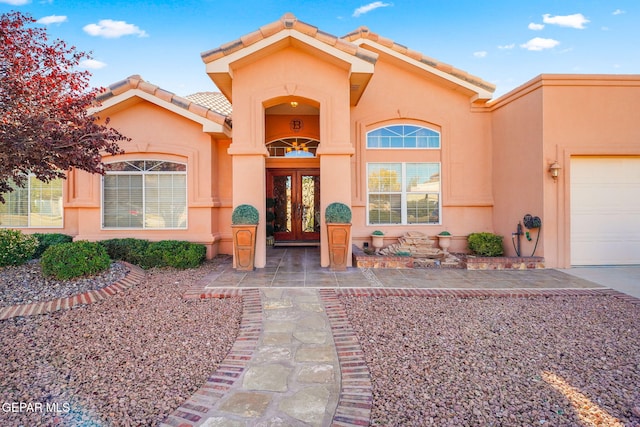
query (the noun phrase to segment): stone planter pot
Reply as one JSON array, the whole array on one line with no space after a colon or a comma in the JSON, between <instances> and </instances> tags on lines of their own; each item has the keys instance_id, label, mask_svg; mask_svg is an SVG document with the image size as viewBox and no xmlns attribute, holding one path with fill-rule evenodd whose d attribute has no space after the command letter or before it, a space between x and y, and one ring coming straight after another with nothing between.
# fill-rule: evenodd
<instances>
[{"instance_id":1,"label":"stone planter pot","mask_svg":"<svg viewBox=\"0 0 640 427\"><path fill-rule=\"evenodd\" d=\"M437 235L440 248L442 249L445 254L448 254L448 248L449 248L451 244L451 240L452 236L450 235Z\"/></svg>"},{"instance_id":2,"label":"stone planter pot","mask_svg":"<svg viewBox=\"0 0 640 427\"><path fill-rule=\"evenodd\" d=\"M375 235L371 234L372 242L372 246L376 251L380 249L384 246L384 236L382 235Z\"/></svg>"},{"instance_id":3,"label":"stone planter pot","mask_svg":"<svg viewBox=\"0 0 640 427\"><path fill-rule=\"evenodd\" d=\"M255 249L257 224L241 224L232 226L235 268L240 271L253 271L254 269Z\"/></svg>"},{"instance_id":4,"label":"stone planter pot","mask_svg":"<svg viewBox=\"0 0 640 427\"><path fill-rule=\"evenodd\" d=\"M346 270L349 250L351 223L327 223L329 249L330 269L334 271L342 271Z\"/></svg>"}]
</instances>

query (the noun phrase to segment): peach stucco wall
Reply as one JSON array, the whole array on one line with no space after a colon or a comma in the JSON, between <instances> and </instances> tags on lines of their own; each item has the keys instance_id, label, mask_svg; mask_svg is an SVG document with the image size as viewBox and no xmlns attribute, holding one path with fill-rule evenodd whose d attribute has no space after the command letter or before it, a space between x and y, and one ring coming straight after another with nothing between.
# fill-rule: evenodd
<instances>
[{"instance_id":1,"label":"peach stucco wall","mask_svg":"<svg viewBox=\"0 0 640 427\"><path fill-rule=\"evenodd\" d=\"M155 230L101 229L101 176L73 170L68 180L64 232L75 235L75 239L94 240L128 237L135 237L153 240L172 239L187 240L207 245L209 257L219 252L218 244L222 236L217 223L219 215L217 211L226 204L230 209L230 197L225 192L224 182L229 180L229 172L225 165L226 159L219 156L218 143L202 131L202 125L189 120L149 102L141 101L109 115L111 125L132 140L119 144L126 154L104 158L105 163L127 160L163 160L187 163L188 217L188 229Z\"/></svg>"},{"instance_id":2,"label":"peach stucco wall","mask_svg":"<svg viewBox=\"0 0 640 427\"><path fill-rule=\"evenodd\" d=\"M321 145L316 154L320 157L321 179L321 211L330 203L336 201L351 204L351 188L344 185L344 177L350 175L349 157L352 149L349 138L349 88L348 69L322 60L299 47L285 45L281 49L266 55L257 54L253 60L246 58L237 65L232 64L233 78L234 130L233 141L228 152L232 157L233 177L233 206L248 202L257 207L261 217L257 238L258 242L265 242L265 210L264 201L266 197L265 166L266 151L265 146L265 108L293 100L319 107L319 133ZM328 254L324 227L321 227L321 265L328 266ZM266 260L266 247L260 243L256 249L256 268L264 267Z\"/></svg>"},{"instance_id":3,"label":"peach stucco wall","mask_svg":"<svg viewBox=\"0 0 640 427\"><path fill-rule=\"evenodd\" d=\"M515 230L515 223L526 213L540 216L543 224L541 241L535 255L544 255L547 267L570 268L570 218L570 165L572 156L640 156L640 132L637 100L640 96L640 76L588 75L541 75L504 96L492 106L493 124L495 206L494 223L497 232L505 234ZM550 177L547 167L557 160L562 168L557 182Z\"/></svg>"},{"instance_id":4,"label":"peach stucco wall","mask_svg":"<svg viewBox=\"0 0 640 427\"><path fill-rule=\"evenodd\" d=\"M387 234L387 242L391 243L408 231L418 231L434 236L445 229L454 235L452 251L466 251L466 234L477 231L492 231L492 203L490 117L482 108L474 107L468 95L441 86L427 77L427 73L421 70L397 66L381 55L376 65L376 71L359 104L351 110L352 139L356 148L356 155L353 160L352 186L354 197L354 236L357 243L370 240L370 233L378 228ZM388 162L441 162L441 225L366 225L366 166L368 162ZM369 130L393 124L413 124L427 127L441 132L441 150L387 150L366 148L366 134Z\"/></svg>"}]
</instances>

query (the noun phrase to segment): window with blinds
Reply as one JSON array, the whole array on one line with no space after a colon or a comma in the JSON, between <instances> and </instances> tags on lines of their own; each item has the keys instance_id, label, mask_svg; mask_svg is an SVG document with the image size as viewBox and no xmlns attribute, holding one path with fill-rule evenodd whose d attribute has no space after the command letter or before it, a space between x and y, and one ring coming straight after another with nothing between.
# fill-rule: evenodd
<instances>
[{"instance_id":1,"label":"window with blinds","mask_svg":"<svg viewBox=\"0 0 640 427\"><path fill-rule=\"evenodd\" d=\"M112 163L107 165L107 172L103 178L102 201L102 214L103 228L177 229L187 228L187 199L186 164L162 161L140 160Z\"/></svg>"},{"instance_id":2,"label":"window with blinds","mask_svg":"<svg viewBox=\"0 0 640 427\"><path fill-rule=\"evenodd\" d=\"M14 191L3 194L6 203L0 203L0 227L25 228L63 228L63 179L55 179L45 183L30 175L25 186L19 187L13 184Z\"/></svg>"}]
</instances>

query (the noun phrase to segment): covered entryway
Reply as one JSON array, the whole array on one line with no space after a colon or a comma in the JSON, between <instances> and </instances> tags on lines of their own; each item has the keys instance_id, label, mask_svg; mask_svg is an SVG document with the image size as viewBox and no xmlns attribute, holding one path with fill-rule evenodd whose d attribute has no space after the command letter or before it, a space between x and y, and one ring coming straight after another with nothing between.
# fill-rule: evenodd
<instances>
[{"instance_id":1,"label":"covered entryway","mask_svg":"<svg viewBox=\"0 0 640 427\"><path fill-rule=\"evenodd\" d=\"M572 157L570 174L571 190L571 265L619 265L640 264L640 157L631 156L625 157L585 157Z\"/></svg>"},{"instance_id":2,"label":"covered entryway","mask_svg":"<svg viewBox=\"0 0 640 427\"><path fill-rule=\"evenodd\" d=\"M267 236L272 235L276 246L291 245L319 245L320 239L320 224L321 220L320 201L320 169L267 169Z\"/></svg>"}]
</instances>

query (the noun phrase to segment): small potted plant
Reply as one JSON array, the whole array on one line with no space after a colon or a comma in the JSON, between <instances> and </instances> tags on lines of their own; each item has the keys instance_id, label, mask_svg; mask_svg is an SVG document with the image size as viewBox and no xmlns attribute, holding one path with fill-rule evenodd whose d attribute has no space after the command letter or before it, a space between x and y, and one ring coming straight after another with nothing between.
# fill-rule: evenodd
<instances>
[{"instance_id":1,"label":"small potted plant","mask_svg":"<svg viewBox=\"0 0 640 427\"><path fill-rule=\"evenodd\" d=\"M352 215L351 210L346 204L335 202L327 206L325 213L325 221L327 226L329 249L330 269L336 271L346 270L347 260L349 251L350 239L351 221Z\"/></svg>"},{"instance_id":2,"label":"small potted plant","mask_svg":"<svg viewBox=\"0 0 640 427\"><path fill-rule=\"evenodd\" d=\"M235 269L242 271L250 271L254 270L255 249L257 229L259 218L259 214L256 208L251 205L243 204L238 206L233 210L232 217L232 223Z\"/></svg>"},{"instance_id":3,"label":"small potted plant","mask_svg":"<svg viewBox=\"0 0 640 427\"><path fill-rule=\"evenodd\" d=\"M372 239L372 245L373 247L376 251L382 248L384 244L384 234L383 232L379 230L374 230L371 235Z\"/></svg>"},{"instance_id":4,"label":"small potted plant","mask_svg":"<svg viewBox=\"0 0 640 427\"><path fill-rule=\"evenodd\" d=\"M442 249L445 254L448 254L448 249L450 246L452 237L449 231L442 231L437 235L440 248Z\"/></svg>"}]
</instances>

